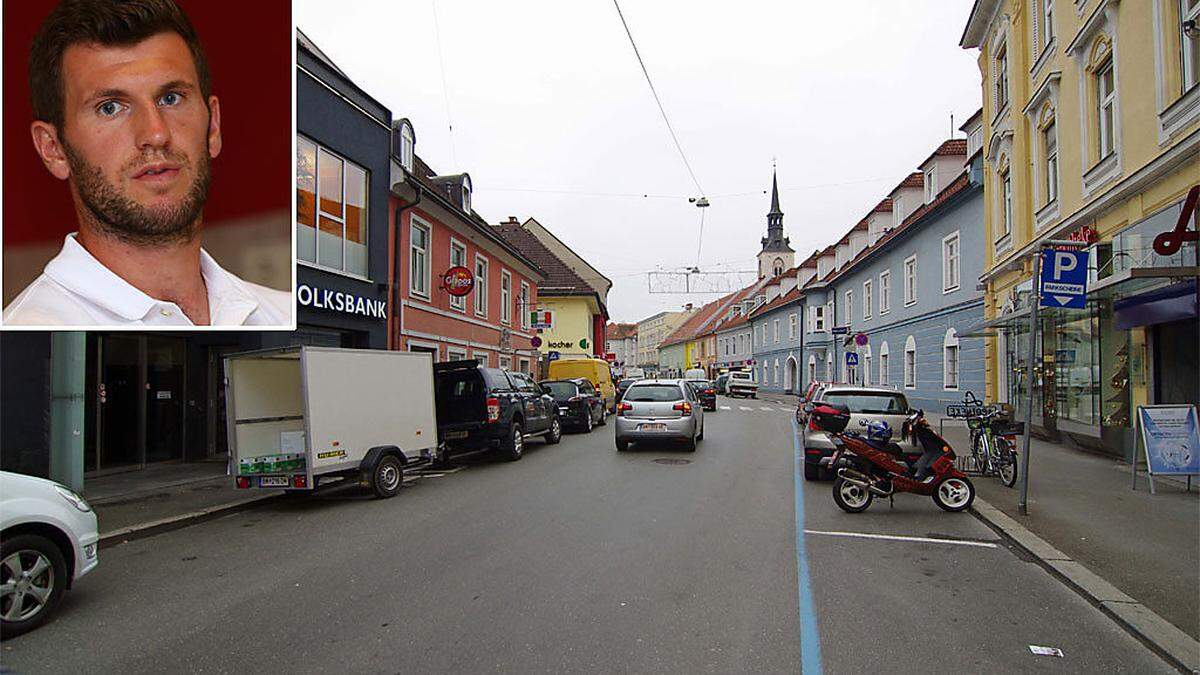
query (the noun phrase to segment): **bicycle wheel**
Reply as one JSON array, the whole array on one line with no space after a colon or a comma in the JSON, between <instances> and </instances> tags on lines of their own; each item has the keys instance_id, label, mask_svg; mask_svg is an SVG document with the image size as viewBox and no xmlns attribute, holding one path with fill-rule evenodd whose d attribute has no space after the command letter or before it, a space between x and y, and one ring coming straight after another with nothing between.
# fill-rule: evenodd
<instances>
[{"instance_id":1,"label":"bicycle wheel","mask_svg":"<svg viewBox=\"0 0 1200 675\"><path fill-rule=\"evenodd\" d=\"M985 431L979 430L974 433L971 442L971 448L975 471L982 475L986 475L988 471L988 461L986 443L984 437Z\"/></svg>"},{"instance_id":2,"label":"bicycle wheel","mask_svg":"<svg viewBox=\"0 0 1200 675\"><path fill-rule=\"evenodd\" d=\"M1018 462L1015 450L1010 442L1006 439L1002 437L995 438L997 449L997 465L996 472L1002 483L1007 487L1012 488L1015 484L1017 480L1018 470Z\"/></svg>"}]
</instances>

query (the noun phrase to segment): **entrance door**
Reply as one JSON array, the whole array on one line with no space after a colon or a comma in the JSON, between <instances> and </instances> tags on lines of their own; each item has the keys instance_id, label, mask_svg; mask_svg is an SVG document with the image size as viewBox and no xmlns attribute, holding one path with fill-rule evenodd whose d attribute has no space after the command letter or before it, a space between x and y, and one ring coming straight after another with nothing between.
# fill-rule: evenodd
<instances>
[{"instance_id":1,"label":"entrance door","mask_svg":"<svg viewBox=\"0 0 1200 675\"><path fill-rule=\"evenodd\" d=\"M186 347L183 338L108 334L100 336L98 346L98 406L96 440L98 450L95 464L87 466L87 470L103 470L144 465L148 462L182 459L185 435Z\"/></svg>"},{"instance_id":2,"label":"entrance door","mask_svg":"<svg viewBox=\"0 0 1200 675\"><path fill-rule=\"evenodd\" d=\"M151 336L142 338L146 341L146 439L146 462L156 462L183 458L184 431L185 427L184 404L186 398L185 365L186 350L184 342L177 338Z\"/></svg>"},{"instance_id":3,"label":"entrance door","mask_svg":"<svg viewBox=\"0 0 1200 675\"><path fill-rule=\"evenodd\" d=\"M98 452L97 465L86 467L92 470L142 464L140 425L143 392L141 373L140 338L136 336L105 335L100 340Z\"/></svg>"}]
</instances>

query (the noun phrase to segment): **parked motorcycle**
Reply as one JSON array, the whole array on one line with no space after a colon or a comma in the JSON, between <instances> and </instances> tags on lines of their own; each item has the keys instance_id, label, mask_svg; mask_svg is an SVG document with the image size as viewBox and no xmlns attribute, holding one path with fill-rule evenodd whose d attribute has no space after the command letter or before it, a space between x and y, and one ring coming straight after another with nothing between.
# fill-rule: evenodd
<instances>
[{"instance_id":1,"label":"parked motorcycle","mask_svg":"<svg viewBox=\"0 0 1200 675\"><path fill-rule=\"evenodd\" d=\"M939 507L949 512L959 512L969 508L975 496L975 488L965 474L955 468L955 453L942 437L932 430L920 410L913 411L903 423L902 438L914 438L921 452L908 452L891 440L891 431L886 422L863 421L864 433L845 431L851 417L847 405L822 403L812 408L810 418L820 430L827 433L836 447L831 464L838 475L833 485L833 497L838 506L850 514L865 511L877 496L891 498L897 493L906 492L930 496Z\"/></svg>"}]
</instances>

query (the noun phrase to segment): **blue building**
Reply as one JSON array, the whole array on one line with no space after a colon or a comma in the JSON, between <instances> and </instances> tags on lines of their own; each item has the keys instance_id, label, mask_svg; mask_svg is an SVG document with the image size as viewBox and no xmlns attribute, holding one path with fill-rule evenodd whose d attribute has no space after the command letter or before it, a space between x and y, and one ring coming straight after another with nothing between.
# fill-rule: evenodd
<instances>
[{"instance_id":1,"label":"blue building","mask_svg":"<svg viewBox=\"0 0 1200 675\"><path fill-rule=\"evenodd\" d=\"M984 385L984 338L959 337L983 319L983 294L974 283L983 269L983 207L980 155L966 159L966 140L956 139L945 142L840 241L820 254L816 278L801 289L805 326L802 381L818 380L889 386L904 390L911 405L942 413L948 403L959 401L968 389L982 396Z\"/></svg>"}]
</instances>

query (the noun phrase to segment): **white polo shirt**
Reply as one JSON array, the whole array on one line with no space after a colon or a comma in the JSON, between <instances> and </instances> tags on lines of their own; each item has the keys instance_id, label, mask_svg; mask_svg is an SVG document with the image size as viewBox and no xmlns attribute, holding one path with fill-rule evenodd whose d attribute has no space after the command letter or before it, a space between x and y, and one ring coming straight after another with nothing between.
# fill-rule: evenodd
<instances>
[{"instance_id":1,"label":"white polo shirt","mask_svg":"<svg viewBox=\"0 0 1200 675\"><path fill-rule=\"evenodd\" d=\"M176 303L154 299L130 284L103 265L78 243L74 233L67 235L59 254L47 264L42 273L3 310L3 325L74 327L115 326L177 327L194 325ZM265 326L290 327L295 304L291 294L242 280L219 266L204 250L200 251L201 272L207 288L211 326Z\"/></svg>"}]
</instances>

